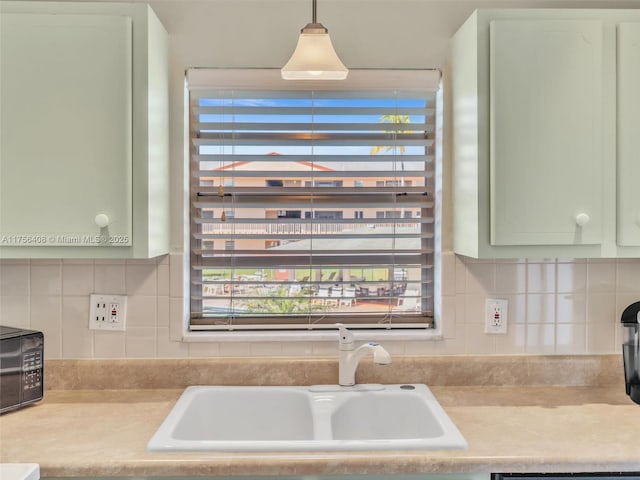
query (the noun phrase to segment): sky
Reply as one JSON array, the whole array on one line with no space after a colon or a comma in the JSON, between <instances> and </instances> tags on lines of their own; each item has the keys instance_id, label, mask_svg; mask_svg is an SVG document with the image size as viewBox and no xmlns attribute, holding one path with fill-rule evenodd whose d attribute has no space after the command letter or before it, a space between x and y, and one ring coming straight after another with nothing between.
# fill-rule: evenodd
<instances>
[{"instance_id":1,"label":"sky","mask_svg":"<svg viewBox=\"0 0 640 480\"><path fill-rule=\"evenodd\" d=\"M424 108L425 99L403 99L381 98L375 99L355 98L310 98L243 98L239 99L221 98L201 98L198 104L203 107L234 107L299 108L306 111L310 108L349 108L384 109L373 114L344 115L340 114L285 114L255 113L234 115L213 113L200 114L200 123L219 122L275 123L313 123L368 124L381 125L382 112L394 113L397 108ZM234 161L231 157L235 154L244 154L265 155L275 152L284 156L291 155L315 155L319 156L354 155L371 155L372 143L358 146L324 146L320 145L296 146L271 142L267 145L206 145L200 147L200 154L223 155L230 162ZM328 159L323 163L338 171L356 171L362 169L388 171L401 167L391 162L382 160L391 156L423 155L425 149L421 146L406 146L402 152L399 148L380 151L375 157L371 157L366 165L361 162L342 162ZM407 158L402 158L404 171L419 171L424 168L422 162L409 162ZM202 164L202 168L218 168L222 165L217 157L214 162ZM410 115L410 123L419 124L424 122L424 116ZM359 132L356 130L330 130L325 132L346 134ZM273 133L290 132L294 130L269 130ZM238 128L237 133L244 132ZM284 157L283 161L290 160Z\"/></svg>"}]
</instances>

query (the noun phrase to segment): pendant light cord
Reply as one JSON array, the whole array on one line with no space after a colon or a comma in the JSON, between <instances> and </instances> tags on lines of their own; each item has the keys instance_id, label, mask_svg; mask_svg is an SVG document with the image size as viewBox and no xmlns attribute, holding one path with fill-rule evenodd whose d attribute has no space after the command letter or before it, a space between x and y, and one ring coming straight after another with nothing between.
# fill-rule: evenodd
<instances>
[{"instance_id":1,"label":"pendant light cord","mask_svg":"<svg viewBox=\"0 0 640 480\"><path fill-rule=\"evenodd\" d=\"M315 24L317 23L317 0L312 0L312 23Z\"/></svg>"}]
</instances>

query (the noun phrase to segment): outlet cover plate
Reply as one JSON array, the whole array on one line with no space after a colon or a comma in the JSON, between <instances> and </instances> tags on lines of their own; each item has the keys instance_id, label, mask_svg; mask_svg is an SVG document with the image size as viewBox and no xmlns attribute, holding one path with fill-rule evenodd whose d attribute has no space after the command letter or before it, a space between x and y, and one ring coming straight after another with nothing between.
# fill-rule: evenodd
<instances>
[{"instance_id":1,"label":"outlet cover plate","mask_svg":"<svg viewBox=\"0 0 640 480\"><path fill-rule=\"evenodd\" d=\"M490 334L507 334L507 317L508 301L503 299L486 299L485 318L485 333Z\"/></svg>"},{"instance_id":2,"label":"outlet cover plate","mask_svg":"<svg viewBox=\"0 0 640 480\"><path fill-rule=\"evenodd\" d=\"M90 301L89 329L95 330L125 331L126 327L126 304L127 297L124 295L98 294L90 294Z\"/></svg>"}]
</instances>

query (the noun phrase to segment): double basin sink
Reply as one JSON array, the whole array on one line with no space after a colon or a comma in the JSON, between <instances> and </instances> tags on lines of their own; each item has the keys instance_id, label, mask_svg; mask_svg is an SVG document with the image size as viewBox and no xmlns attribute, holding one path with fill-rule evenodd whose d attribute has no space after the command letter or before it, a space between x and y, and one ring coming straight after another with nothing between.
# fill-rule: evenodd
<instances>
[{"instance_id":1,"label":"double basin sink","mask_svg":"<svg viewBox=\"0 0 640 480\"><path fill-rule=\"evenodd\" d=\"M186 389L148 444L146 449L151 452L177 452L218 451L222 452L279 451L393 450L398 449L463 449L467 447L466 441L425 384L386 385L363 384L352 387L341 387L336 385L298 386L193 386Z\"/></svg>"}]
</instances>

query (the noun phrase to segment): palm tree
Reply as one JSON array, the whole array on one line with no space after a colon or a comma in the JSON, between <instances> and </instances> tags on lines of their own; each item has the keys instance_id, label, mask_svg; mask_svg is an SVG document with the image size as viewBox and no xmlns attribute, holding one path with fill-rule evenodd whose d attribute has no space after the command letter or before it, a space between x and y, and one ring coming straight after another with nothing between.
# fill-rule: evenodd
<instances>
[{"instance_id":1,"label":"palm tree","mask_svg":"<svg viewBox=\"0 0 640 480\"><path fill-rule=\"evenodd\" d=\"M389 114L380 116L380 123L401 124L409 124L411 121L409 115L396 115ZM371 150L371 154L376 155L382 151L392 151L397 148L401 154L404 154L406 149L405 146L393 145L395 146L374 146ZM397 129L384 131L387 133L394 133L398 134L411 133L411 130L398 130Z\"/></svg>"},{"instance_id":2,"label":"palm tree","mask_svg":"<svg viewBox=\"0 0 640 480\"><path fill-rule=\"evenodd\" d=\"M411 123L410 115L401 115L387 114L380 117L380 123L399 124L407 124ZM402 156L405 152L407 148L403 145L393 145L389 146L375 146L371 148L371 154L376 155L382 151L389 152L398 150ZM407 134L412 133L413 130L404 130L395 129L391 130L385 130L386 133L396 134ZM404 186L404 161L401 161L401 169L400 186Z\"/></svg>"},{"instance_id":3,"label":"palm tree","mask_svg":"<svg viewBox=\"0 0 640 480\"><path fill-rule=\"evenodd\" d=\"M409 124L411 121L409 115L401 115L387 114L380 117L380 123L399 124ZM372 147L371 152L372 155L376 155L381 152L394 152L399 151L402 156L405 152L407 148L403 145L398 145L397 144L390 146L376 146ZM404 130L394 129L392 130L386 130L385 133L390 133L395 135L400 134L411 133L411 130ZM404 161L401 160L401 167L400 186L404 187L405 183L404 174ZM394 272L395 268L392 266L388 268L387 278L393 279ZM401 207L400 216L404 218L404 208ZM394 160L394 173L395 171L395 158Z\"/></svg>"}]
</instances>

